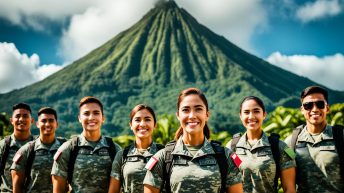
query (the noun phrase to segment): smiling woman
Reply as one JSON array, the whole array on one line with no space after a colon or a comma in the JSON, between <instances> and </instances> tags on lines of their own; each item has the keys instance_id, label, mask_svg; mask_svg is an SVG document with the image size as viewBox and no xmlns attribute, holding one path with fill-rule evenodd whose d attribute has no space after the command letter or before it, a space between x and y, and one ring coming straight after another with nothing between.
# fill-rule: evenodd
<instances>
[{"instance_id":1,"label":"smiling woman","mask_svg":"<svg viewBox=\"0 0 344 193\"><path fill-rule=\"evenodd\" d=\"M156 152L164 147L163 145L154 143L152 137L153 131L156 127L156 119L155 114L152 108L148 106L143 104L139 104L133 108L130 114L130 120L129 125L135 136L135 142L134 142L116 155L116 157L112 165L111 178L109 189L109 193L119 193L122 187L122 192L132 193L143 192L143 186L142 182L145 176L146 172L145 166L147 162Z\"/></svg>"},{"instance_id":2,"label":"smiling woman","mask_svg":"<svg viewBox=\"0 0 344 193\"><path fill-rule=\"evenodd\" d=\"M207 124L210 114L206 97L198 88L189 88L182 91L179 95L177 106L177 111L176 115L180 123L180 127L176 133L175 137L175 141L168 143L165 148L154 155L146 165L147 171L144 181L144 193L159 192L164 188L167 193L172 192L234 192L238 193L242 192L241 176L237 167L240 163L228 158L231 156L237 157L228 149L220 146L214 142L209 141L210 133L209 128Z\"/></svg>"}]
</instances>

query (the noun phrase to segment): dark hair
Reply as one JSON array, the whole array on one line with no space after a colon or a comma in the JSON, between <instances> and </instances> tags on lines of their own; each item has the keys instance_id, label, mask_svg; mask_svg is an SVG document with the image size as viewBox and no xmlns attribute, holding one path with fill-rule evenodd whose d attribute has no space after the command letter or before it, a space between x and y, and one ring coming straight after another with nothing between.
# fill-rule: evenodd
<instances>
[{"instance_id":1,"label":"dark hair","mask_svg":"<svg viewBox=\"0 0 344 193\"><path fill-rule=\"evenodd\" d=\"M139 104L135 106L132 110L130 114L130 122L132 122L132 120L136 113L141 110L145 109L149 111L153 117L154 123L155 126L156 122L156 118L155 114L153 110L150 106L143 104Z\"/></svg>"},{"instance_id":2,"label":"dark hair","mask_svg":"<svg viewBox=\"0 0 344 193\"><path fill-rule=\"evenodd\" d=\"M310 86L306 88L302 91L302 92L300 96L301 102L302 104L303 99L307 96L311 94L318 93L322 94L324 97L327 103L328 103L328 94L327 90L326 90L323 88L319 86Z\"/></svg>"},{"instance_id":3,"label":"dark hair","mask_svg":"<svg viewBox=\"0 0 344 193\"><path fill-rule=\"evenodd\" d=\"M255 96L246 96L242 101L240 104L240 114L241 112L243 103L250 100L254 100L262 109L264 114L266 112L264 103L263 102L261 99Z\"/></svg>"},{"instance_id":4,"label":"dark hair","mask_svg":"<svg viewBox=\"0 0 344 193\"><path fill-rule=\"evenodd\" d=\"M32 113L31 109L29 105L25 103L18 103L12 106L12 110L13 112L18 109L24 109L30 112L30 115Z\"/></svg>"},{"instance_id":5,"label":"dark hair","mask_svg":"<svg viewBox=\"0 0 344 193\"><path fill-rule=\"evenodd\" d=\"M79 104L79 108L85 104L91 103L95 103L99 105L101 109L101 113L103 114L103 106L99 99L95 98L97 97L89 96L87 96L81 99Z\"/></svg>"},{"instance_id":6,"label":"dark hair","mask_svg":"<svg viewBox=\"0 0 344 193\"><path fill-rule=\"evenodd\" d=\"M55 110L53 108L49 107L42 107L38 112L38 117L42 114L50 114L54 115L54 116L57 121L57 114Z\"/></svg>"},{"instance_id":7,"label":"dark hair","mask_svg":"<svg viewBox=\"0 0 344 193\"><path fill-rule=\"evenodd\" d=\"M180 92L177 103L177 113L179 110L180 104L185 97L191 95L198 95L201 99L205 105L206 106L206 110L208 113L208 104L207 100L205 96L201 90L197 88L187 88ZM206 123L203 129L203 132L206 138L209 139L210 137L210 130L207 124ZM180 126L176 132L175 134L175 138L173 139L177 140L183 133L183 128Z\"/></svg>"}]
</instances>

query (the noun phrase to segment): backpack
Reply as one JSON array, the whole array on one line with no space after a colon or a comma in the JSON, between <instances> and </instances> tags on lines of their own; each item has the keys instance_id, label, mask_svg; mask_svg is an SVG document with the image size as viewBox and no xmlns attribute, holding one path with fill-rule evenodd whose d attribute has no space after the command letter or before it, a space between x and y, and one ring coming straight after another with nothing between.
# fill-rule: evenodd
<instances>
[{"instance_id":1,"label":"backpack","mask_svg":"<svg viewBox=\"0 0 344 193\"><path fill-rule=\"evenodd\" d=\"M67 180L70 184L72 182L73 176L74 167L77 155L80 148L78 145L79 139L79 138L80 137L76 136L71 139L71 143L72 149L71 147L70 158L68 164L68 171ZM108 137L105 137L106 141L109 146L108 150L110 158L111 158L111 162L113 161L116 154L116 150L114 142L113 143L112 138Z\"/></svg>"},{"instance_id":2,"label":"backpack","mask_svg":"<svg viewBox=\"0 0 344 193\"><path fill-rule=\"evenodd\" d=\"M272 155L276 165L276 174L274 178L274 188L277 193L278 190L278 180L280 177L280 155L281 155L279 147L279 140L280 136L279 135L275 133L271 133L268 139L271 146ZM232 150L234 151L236 150L236 146L242 134L238 133L234 135L233 136L233 137L230 145Z\"/></svg>"},{"instance_id":3,"label":"backpack","mask_svg":"<svg viewBox=\"0 0 344 193\"><path fill-rule=\"evenodd\" d=\"M131 147L131 145L129 145L125 147L123 151L122 161L121 170L121 177L120 181L123 182L123 168L125 164L127 161L128 156L127 156ZM161 144L156 143L156 145L157 151L158 151L164 148L165 146ZM145 158L144 163L148 163L147 162L149 159L151 157L148 157L148 159L146 159Z\"/></svg>"},{"instance_id":4,"label":"backpack","mask_svg":"<svg viewBox=\"0 0 344 193\"><path fill-rule=\"evenodd\" d=\"M26 163L25 177L24 182L24 189L25 191L28 187L30 183L31 179L31 173L32 167L36 152L34 150L35 145L35 141L33 141L29 143L29 155L27 160ZM62 144L67 141L66 140L65 138L56 137L56 141L57 140Z\"/></svg>"},{"instance_id":5,"label":"backpack","mask_svg":"<svg viewBox=\"0 0 344 193\"><path fill-rule=\"evenodd\" d=\"M221 174L221 193L226 192L226 179L227 173L229 166L228 166L224 147L222 147L221 142L220 142L214 140L210 141L210 142L214 151L215 151L215 155L214 156L219 166L219 167ZM163 173L163 178L164 180L162 184L162 188L165 188L165 192L167 193L171 193L170 182L171 171L173 159L173 155L171 154L174 149L176 144L175 140L172 141L167 143L165 147L165 167Z\"/></svg>"},{"instance_id":6,"label":"backpack","mask_svg":"<svg viewBox=\"0 0 344 193\"><path fill-rule=\"evenodd\" d=\"M4 138L5 142L5 148L3 154L1 158L0 167L0 178L4 175L4 171L6 163L6 162L8 158L10 147L11 140L11 136L7 136ZM31 135L30 137L30 141L34 140L35 138L36 140L36 137ZM1 178L0 181L0 187L2 183L2 182Z\"/></svg>"},{"instance_id":7,"label":"backpack","mask_svg":"<svg viewBox=\"0 0 344 193\"><path fill-rule=\"evenodd\" d=\"M343 137L344 138L343 134L344 126L340 125L334 125L333 127L332 125L333 137L335 143L335 147L337 151L339 157L340 163L340 173L342 177L343 182L344 180L344 141ZM295 150L296 144L298 137L305 125L299 125L299 126L293 129L293 131L291 141L291 147L294 151Z\"/></svg>"}]
</instances>

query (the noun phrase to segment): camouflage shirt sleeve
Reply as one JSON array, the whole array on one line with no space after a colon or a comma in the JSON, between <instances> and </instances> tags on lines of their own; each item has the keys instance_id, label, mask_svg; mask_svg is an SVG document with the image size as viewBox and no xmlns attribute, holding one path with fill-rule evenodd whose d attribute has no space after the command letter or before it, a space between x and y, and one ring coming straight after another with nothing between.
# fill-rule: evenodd
<instances>
[{"instance_id":1,"label":"camouflage shirt sleeve","mask_svg":"<svg viewBox=\"0 0 344 193\"><path fill-rule=\"evenodd\" d=\"M29 151L30 147L29 143L27 143L19 149L16 153L16 155L20 155L20 157L16 163L14 159L13 162L10 168L10 170L21 171L25 171L25 169L27 161L29 155ZM14 157L16 157L15 155Z\"/></svg>"},{"instance_id":2,"label":"camouflage shirt sleeve","mask_svg":"<svg viewBox=\"0 0 344 193\"><path fill-rule=\"evenodd\" d=\"M226 185L227 187L240 183L242 183L242 177L241 173L239 169L235 164L233 160L232 160L230 156L231 156L233 152L230 149L226 148L225 149L225 154L227 158L229 168L228 168L226 181Z\"/></svg>"},{"instance_id":3,"label":"camouflage shirt sleeve","mask_svg":"<svg viewBox=\"0 0 344 193\"><path fill-rule=\"evenodd\" d=\"M118 152L117 151L116 155L112 164L112 168L110 176L116 178L114 179L120 180L121 178L122 173L121 171L122 167L122 163L123 151L122 150Z\"/></svg>"},{"instance_id":4,"label":"camouflage shirt sleeve","mask_svg":"<svg viewBox=\"0 0 344 193\"><path fill-rule=\"evenodd\" d=\"M152 170L147 169L147 172L144 179L143 184L147 184L159 189L160 189L163 181L163 175L165 159L165 150L163 149L160 150L150 159L154 159L158 160L155 164L151 169ZM147 164L148 164L151 162L149 161Z\"/></svg>"},{"instance_id":5,"label":"camouflage shirt sleeve","mask_svg":"<svg viewBox=\"0 0 344 193\"><path fill-rule=\"evenodd\" d=\"M285 142L281 141L279 143L280 153L281 151L280 160L280 166L281 170L287 169L292 167L296 167L295 157L293 156L294 152ZM288 153L287 153L288 151L293 151Z\"/></svg>"},{"instance_id":6,"label":"camouflage shirt sleeve","mask_svg":"<svg viewBox=\"0 0 344 193\"><path fill-rule=\"evenodd\" d=\"M71 148L71 140L68 141L62 144L55 154L54 157L54 162L52 168L51 175L54 175L59 176L65 178L67 178L68 174L68 164L70 156Z\"/></svg>"}]
</instances>

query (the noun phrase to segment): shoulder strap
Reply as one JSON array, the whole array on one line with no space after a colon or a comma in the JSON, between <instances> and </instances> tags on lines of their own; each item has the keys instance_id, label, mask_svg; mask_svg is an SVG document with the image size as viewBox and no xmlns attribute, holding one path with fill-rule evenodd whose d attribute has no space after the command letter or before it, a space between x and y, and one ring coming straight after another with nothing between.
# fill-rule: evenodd
<instances>
[{"instance_id":1,"label":"shoulder strap","mask_svg":"<svg viewBox=\"0 0 344 193\"><path fill-rule=\"evenodd\" d=\"M220 171L221 175L221 191L219 192L223 193L226 192L226 180L228 169L229 166L228 166L224 148L221 144L221 142L212 140L211 143L212 147L216 154L215 153L215 157L219 166Z\"/></svg>"},{"instance_id":2,"label":"shoulder strap","mask_svg":"<svg viewBox=\"0 0 344 193\"><path fill-rule=\"evenodd\" d=\"M274 187L276 192L278 192L278 180L280 176L281 171L280 170L280 155L279 144L279 140L280 136L279 135L275 133L271 133L269 137L268 138L269 142L271 146L271 149L276 166L276 174L274 180Z\"/></svg>"},{"instance_id":3,"label":"shoulder strap","mask_svg":"<svg viewBox=\"0 0 344 193\"><path fill-rule=\"evenodd\" d=\"M4 140L5 140L5 147L4 152L1 159L0 168L0 177L4 175L4 170L6 163L9 153L10 145L11 141L11 137L10 136L6 136ZM0 178L0 186L1 186L2 180Z\"/></svg>"},{"instance_id":4,"label":"shoulder strap","mask_svg":"<svg viewBox=\"0 0 344 193\"><path fill-rule=\"evenodd\" d=\"M165 145L157 143L156 144L157 151L158 151L165 148Z\"/></svg>"},{"instance_id":5,"label":"shoulder strap","mask_svg":"<svg viewBox=\"0 0 344 193\"><path fill-rule=\"evenodd\" d=\"M167 193L171 193L170 181L171 169L173 159L173 155L171 154L175 147L176 143L176 141L174 140L172 141L167 143L165 147L165 168L163 173L163 177L164 181L162 184L161 188L163 189L165 186L165 192Z\"/></svg>"},{"instance_id":6,"label":"shoulder strap","mask_svg":"<svg viewBox=\"0 0 344 193\"><path fill-rule=\"evenodd\" d=\"M337 150L340 161L340 172L342 179L343 182L344 180L344 146L344 139L343 133L344 127L340 125L336 125L332 127L333 131L333 136L335 143L336 150Z\"/></svg>"},{"instance_id":7,"label":"shoulder strap","mask_svg":"<svg viewBox=\"0 0 344 193\"><path fill-rule=\"evenodd\" d=\"M297 126L297 127L293 129L292 135L291 142L290 144L292 149L295 150L296 143L298 138L298 136L301 132L304 127L304 125L301 125Z\"/></svg>"},{"instance_id":8,"label":"shoulder strap","mask_svg":"<svg viewBox=\"0 0 344 193\"><path fill-rule=\"evenodd\" d=\"M68 164L68 171L67 180L70 184L72 182L74 167L77 155L78 155L79 148L78 144L79 140L78 136L76 136L71 139L71 149L70 156Z\"/></svg>"},{"instance_id":9,"label":"shoulder strap","mask_svg":"<svg viewBox=\"0 0 344 193\"><path fill-rule=\"evenodd\" d=\"M111 159L111 161L113 161L116 154L116 148L114 143L112 139L113 138L107 137L104 138L106 139L108 146L109 144L109 150L108 148L109 155Z\"/></svg>"},{"instance_id":10,"label":"shoulder strap","mask_svg":"<svg viewBox=\"0 0 344 193\"><path fill-rule=\"evenodd\" d=\"M234 133L230 146L232 151L235 152L237 143L239 142L241 135L241 133L236 133L235 135Z\"/></svg>"},{"instance_id":11,"label":"shoulder strap","mask_svg":"<svg viewBox=\"0 0 344 193\"><path fill-rule=\"evenodd\" d=\"M30 183L31 179L31 173L33 162L35 155L34 146L35 148L35 141L31 141L33 142L29 142L29 155L26 163L25 176L24 186L24 190L28 190L27 189Z\"/></svg>"},{"instance_id":12,"label":"shoulder strap","mask_svg":"<svg viewBox=\"0 0 344 193\"><path fill-rule=\"evenodd\" d=\"M127 160L127 156L129 152L131 145L126 146L123 150L122 161L121 167L121 171L120 182L122 183L124 179L123 178L124 174L123 176L123 168Z\"/></svg>"}]
</instances>

